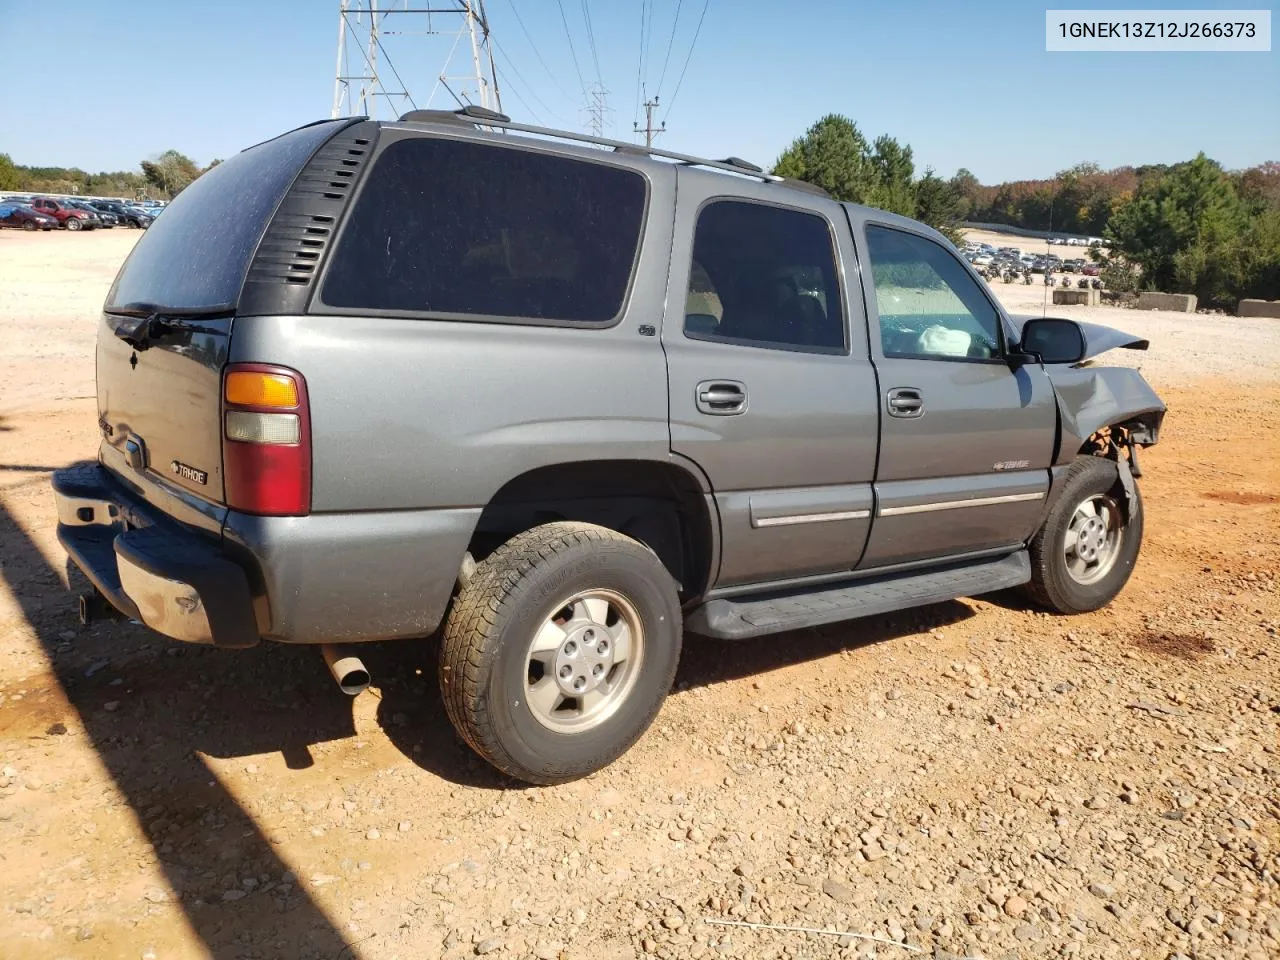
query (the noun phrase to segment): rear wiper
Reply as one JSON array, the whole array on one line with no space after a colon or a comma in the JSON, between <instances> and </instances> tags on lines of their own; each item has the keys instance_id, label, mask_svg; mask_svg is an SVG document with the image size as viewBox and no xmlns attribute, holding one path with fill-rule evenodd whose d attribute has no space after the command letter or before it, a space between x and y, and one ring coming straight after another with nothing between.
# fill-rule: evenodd
<instances>
[{"instance_id":1,"label":"rear wiper","mask_svg":"<svg viewBox=\"0 0 1280 960\"><path fill-rule=\"evenodd\" d=\"M149 348L154 341L167 334L176 332L197 333L220 333L218 329L191 321L200 318L231 315L234 311L234 304L213 305L209 307L168 309L151 304L135 303L112 309L112 313L124 314L113 330L114 335L138 351L143 351Z\"/></svg>"}]
</instances>

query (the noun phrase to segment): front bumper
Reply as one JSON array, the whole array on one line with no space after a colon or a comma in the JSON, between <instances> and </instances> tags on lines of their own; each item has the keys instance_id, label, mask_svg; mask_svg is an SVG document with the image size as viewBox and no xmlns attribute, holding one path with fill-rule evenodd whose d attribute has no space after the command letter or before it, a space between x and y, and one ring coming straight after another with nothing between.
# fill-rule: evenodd
<instances>
[{"instance_id":1,"label":"front bumper","mask_svg":"<svg viewBox=\"0 0 1280 960\"><path fill-rule=\"evenodd\" d=\"M252 646L260 642L248 580L242 567L226 557L217 543L155 511L97 464L80 464L54 472L52 482L58 515L58 538L72 560L113 608L164 635L181 641L233 648Z\"/></svg>"}]
</instances>

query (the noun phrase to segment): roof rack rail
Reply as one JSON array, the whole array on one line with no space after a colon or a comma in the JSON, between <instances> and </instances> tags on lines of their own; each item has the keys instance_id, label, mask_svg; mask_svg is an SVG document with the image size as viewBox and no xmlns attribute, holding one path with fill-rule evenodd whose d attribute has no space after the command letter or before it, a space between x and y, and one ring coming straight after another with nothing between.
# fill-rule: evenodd
<instances>
[{"instance_id":1,"label":"roof rack rail","mask_svg":"<svg viewBox=\"0 0 1280 960\"><path fill-rule=\"evenodd\" d=\"M768 183L777 183L827 195L821 188L799 181L790 180L765 172L761 167L737 157L730 157L723 160L713 160L602 137L545 127L514 122L506 115L473 105L468 105L456 111L434 110L413 110L400 117L401 122L468 123L478 127L482 126L607 147L618 153L658 157L693 166L706 167L753 178Z\"/></svg>"}]
</instances>

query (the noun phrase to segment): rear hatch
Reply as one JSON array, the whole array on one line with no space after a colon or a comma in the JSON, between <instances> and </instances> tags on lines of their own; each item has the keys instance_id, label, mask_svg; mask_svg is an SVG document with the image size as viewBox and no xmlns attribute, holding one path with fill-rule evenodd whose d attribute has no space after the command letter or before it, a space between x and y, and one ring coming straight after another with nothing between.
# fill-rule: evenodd
<instances>
[{"instance_id":1,"label":"rear hatch","mask_svg":"<svg viewBox=\"0 0 1280 960\"><path fill-rule=\"evenodd\" d=\"M299 129L246 150L213 168L185 189L139 239L108 294L97 338L97 391L102 463L145 492L173 487L212 503L225 503L222 456L221 376L227 361L237 305L248 269L266 228L293 181L319 147L351 121L327 121Z\"/></svg>"}]
</instances>

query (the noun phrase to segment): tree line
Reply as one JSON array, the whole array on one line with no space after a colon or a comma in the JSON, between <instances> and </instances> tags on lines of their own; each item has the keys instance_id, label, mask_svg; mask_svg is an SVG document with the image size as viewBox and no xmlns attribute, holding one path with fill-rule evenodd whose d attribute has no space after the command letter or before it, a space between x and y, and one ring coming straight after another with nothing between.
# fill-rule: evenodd
<instances>
[{"instance_id":1,"label":"tree line","mask_svg":"<svg viewBox=\"0 0 1280 960\"><path fill-rule=\"evenodd\" d=\"M9 155L0 153L0 190L73 195L136 197L145 195L157 199L171 199L202 174L220 162L216 159L203 168L179 151L171 149L140 162L139 172L125 171L90 173L78 168L25 166L13 163Z\"/></svg>"},{"instance_id":2,"label":"tree line","mask_svg":"<svg viewBox=\"0 0 1280 960\"><path fill-rule=\"evenodd\" d=\"M966 168L944 181L929 168L917 178L911 148L886 135L869 141L849 118L834 114L821 118L781 154L772 172L821 186L836 199L867 204L924 221L956 240L961 221L995 222L1031 229L1105 237L1110 243L1109 254L1101 255L1111 289L1148 289L1196 294L1202 305L1234 308L1240 298L1280 299L1280 163L1272 161L1243 171L1229 171L1203 154L1182 163L1103 169L1092 163L1078 164L1047 180L1020 180L986 187Z\"/></svg>"}]
</instances>

